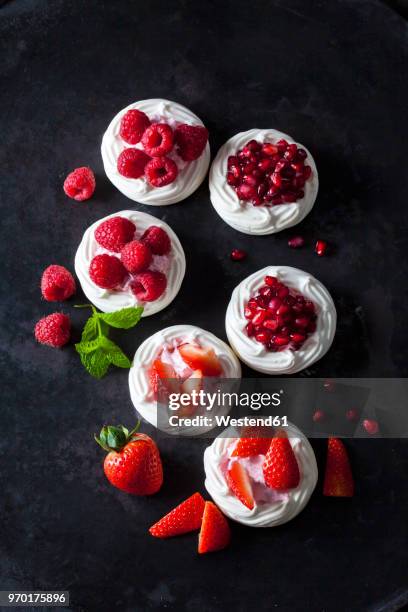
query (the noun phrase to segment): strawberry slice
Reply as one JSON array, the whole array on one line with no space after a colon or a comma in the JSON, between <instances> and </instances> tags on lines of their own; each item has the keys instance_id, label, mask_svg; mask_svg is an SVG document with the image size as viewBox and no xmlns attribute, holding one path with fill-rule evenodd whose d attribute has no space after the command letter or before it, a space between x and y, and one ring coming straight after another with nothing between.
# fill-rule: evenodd
<instances>
[{"instance_id":1,"label":"strawberry slice","mask_svg":"<svg viewBox=\"0 0 408 612\"><path fill-rule=\"evenodd\" d=\"M278 490L285 490L294 488L298 486L300 481L300 476L298 464L290 442L284 434L281 433L272 439L263 465L263 472L265 483L268 487Z\"/></svg>"},{"instance_id":2,"label":"strawberry slice","mask_svg":"<svg viewBox=\"0 0 408 612\"><path fill-rule=\"evenodd\" d=\"M199 529L201 525L204 509L205 502L202 496L197 492L176 507L162 518L149 529L150 534L159 538L166 538L179 535Z\"/></svg>"},{"instance_id":3,"label":"strawberry slice","mask_svg":"<svg viewBox=\"0 0 408 612\"><path fill-rule=\"evenodd\" d=\"M162 380L164 385L168 390L170 392L179 392L179 384L177 379L177 375L173 367L169 364L163 363L159 357L153 363L150 374L150 382L154 392L157 393L158 385L158 377Z\"/></svg>"},{"instance_id":4,"label":"strawberry slice","mask_svg":"<svg viewBox=\"0 0 408 612\"><path fill-rule=\"evenodd\" d=\"M209 348L202 348L190 343L181 344L178 349L183 359L188 366L194 370L200 369L204 376L220 376L222 373L222 369L219 361L213 349Z\"/></svg>"},{"instance_id":5,"label":"strawberry slice","mask_svg":"<svg viewBox=\"0 0 408 612\"><path fill-rule=\"evenodd\" d=\"M198 552L202 554L223 549L229 544L231 537L230 527L227 520L218 508L213 502L205 502L204 513L203 513L201 529L199 535Z\"/></svg>"},{"instance_id":6,"label":"strawberry slice","mask_svg":"<svg viewBox=\"0 0 408 612\"><path fill-rule=\"evenodd\" d=\"M346 449L342 441L337 438L329 438L328 443L328 448L326 468L323 492L324 496L345 497L352 497L354 494L354 482L350 464Z\"/></svg>"},{"instance_id":7,"label":"strawberry slice","mask_svg":"<svg viewBox=\"0 0 408 612\"><path fill-rule=\"evenodd\" d=\"M247 427L242 430L242 436L238 441L231 456L247 457L261 454L266 455L270 445L271 437L265 437L266 429L262 430L262 427Z\"/></svg>"},{"instance_id":8,"label":"strawberry slice","mask_svg":"<svg viewBox=\"0 0 408 612\"><path fill-rule=\"evenodd\" d=\"M202 387L202 382L203 374L201 370L198 369L193 371L189 378L184 381L181 386L182 393L187 393L191 395L192 391L196 391L199 392Z\"/></svg>"},{"instance_id":9,"label":"strawberry slice","mask_svg":"<svg viewBox=\"0 0 408 612\"><path fill-rule=\"evenodd\" d=\"M244 467L237 461L235 461L226 475L226 480L228 485L234 494L244 505L250 509L253 509L255 504L252 492L252 489L249 477Z\"/></svg>"}]
</instances>

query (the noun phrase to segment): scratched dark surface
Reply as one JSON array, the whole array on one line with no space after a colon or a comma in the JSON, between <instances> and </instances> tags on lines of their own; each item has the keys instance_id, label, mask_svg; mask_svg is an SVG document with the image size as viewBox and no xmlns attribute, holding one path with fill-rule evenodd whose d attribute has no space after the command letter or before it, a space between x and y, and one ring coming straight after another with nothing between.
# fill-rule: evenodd
<instances>
[{"instance_id":1,"label":"scratched dark surface","mask_svg":"<svg viewBox=\"0 0 408 612\"><path fill-rule=\"evenodd\" d=\"M335 341L328 355L306 374L318 376L407 376L408 231L407 226L407 28L402 1L397 12L377 1L285 1L164 2L18 1L5 2L0 10L1 258L1 454L0 589L66 589L72 594L69 610L104 611L186 610L221 611L277 610L306 612L389 611L400 609L407 600L407 443L400 440L357 440L349 444L358 490L353 501L324 499L320 484L306 510L292 522L277 529L259 530L233 525L233 543L227 551L198 558L195 535L169 541L153 541L146 529L170 508L197 489L204 493L202 455L206 441L161 441L166 480L162 491L152 499L135 499L109 487L102 474L102 454L91 438L104 422L134 422L134 412L128 395L127 372L113 371L100 383L83 372L72 347L57 352L35 344L31 332L37 318L56 309L41 300L38 285L43 268L54 262L73 268L73 256L85 228L100 217L133 205L104 176L99 147L104 128L116 112L134 100L161 96L181 102L198 114L210 129L212 153L232 134L253 127L274 127L293 135L313 151L322 183L314 210L294 232L304 234L309 246L300 252L287 249L288 230L270 237L244 236L225 225L210 206L207 181L185 202L165 208L136 207L166 220L179 235L187 255L187 275L177 299L166 310L143 321L136 329L116 336L130 355L142 340L165 325L180 323L198 324L225 339L224 314L232 288L248 274L268 264L294 265L312 272L328 286L338 307L339 323ZM65 198L61 186L68 170L90 164L98 177L94 199L79 205ZM77 336L86 314L71 307L85 300L80 293L62 308L71 315ZM317 258L311 246L318 236L333 245L329 257ZM245 248L250 253L245 263L232 263L227 256L233 247ZM324 443L314 443L321 468Z\"/></svg>"}]
</instances>

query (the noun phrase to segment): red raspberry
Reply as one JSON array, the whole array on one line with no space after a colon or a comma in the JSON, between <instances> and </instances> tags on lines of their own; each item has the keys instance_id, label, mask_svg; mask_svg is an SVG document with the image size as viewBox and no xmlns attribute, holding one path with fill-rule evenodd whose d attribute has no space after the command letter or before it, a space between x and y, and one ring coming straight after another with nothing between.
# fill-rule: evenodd
<instances>
[{"instance_id":1,"label":"red raspberry","mask_svg":"<svg viewBox=\"0 0 408 612\"><path fill-rule=\"evenodd\" d=\"M148 127L145 131L141 139L142 144L146 153L152 157L162 157L171 151L173 147L173 132L170 126L164 123L157 123Z\"/></svg>"},{"instance_id":2,"label":"red raspberry","mask_svg":"<svg viewBox=\"0 0 408 612\"><path fill-rule=\"evenodd\" d=\"M145 176L150 184L155 187L162 187L173 182L176 178L178 174L178 167L172 159L165 157L155 157L145 166Z\"/></svg>"},{"instance_id":3,"label":"red raspberry","mask_svg":"<svg viewBox=\"0 0 408 612\"><path fill-rule=\"evenodd\" d=\"M89 199L94 193L96 184L94 175L91 169L87 167L81 167L76 169L67 176L64 182L63 188L66 195L71 198L77 201L83 201Z\"/></svg>"},{"instance_id":4,"label":"red raspberry","mask_svg":"<svg viewBox=\"0 0 408 612\"><path fill-rule=\"evenodd\" d=\"M118 216L116 217L111 217L100 224L95 231L95 239L101 246L108 250L116 252L120 252L124 245L132 240L136 230L136 226L129 220L123 217Z\"/></svg>"},{"instance_id":5,"label":"red raspberry","mask_svg":"<svg viewBox=\"0 0 408 612\"><path fill-rule=\"evenodd\" d=\"M56 348L61 347L69 341L70 337L70 331L71 325L70 318L66 315L62 313L53 313L41 319L36 323L34 332L36 340L41 344L47 345Z\"/></svg>"},{"instance_id":6,"label":"red raspberry","mask_svg":"<svg viewBox=\"0 0 408 612\"><path fill-rule=\"evenodd\" d=\"M169 237L166 231L161 228L157 226L150 226L144 233L141 238L141 242L142 242L148 246L153 254L158 255L164 255L168 254L171 248L171 242Z\"/></svg>"},{"instance_id":7,"label":"red raspberry","mask_svg":"<svg viewBox=\"0 0 408 612\"><path fill-rule=\"evenodd\" d=\"M138 240L134 240L126 244L121 251L121 260L126 269L131 273L137 273L147 269L151 262L152 258L152 254L149 247Z\"/></svg>"},{"instance_id":8,"label":"red raspberry","mask_svg":"<svg viewBox=\"0 0 408 612\"><path fill-rule=\"evenodd\" d=\"M166 277L163 273L156 271L148 271L135 276L131 284L131 289L135 296L141 301L154 301L164 292L167 286L167 281Z\"/></svg>"},{"instance_id":9,"label":"red raspberry","mask_svg":"<svg viewBox=\"0 0 408 612\"><path fill-rule=\"evenodd\" d=\"M117 162L117 168L119 173L127 178L137 179L143 176L146 165L151 158L139 149L131 148L127 148L122 151L119 156Z\"/></svg>"},{"instance_id":10,"label":"red raspberry","mask_svg":"<svg viewBox=\"0 0 408 612\"><path fill-rule=\"evenodd\" d=\"M147 127L150 125L150 120L146 114L136 109L131 109L125 113L121 120L120 129L120 137L129 144L133 145L138 143Z\"/></svg>"},{"instance_id":11,"label":"red raspberry","mask_svg":"<svg viewBox=\"0 0 408 612\"><path fill-rule=\"evenodd\" d=\"M193 161L199 158L205 149L208 139L208 130L202 126L193 126L186 124L181 124L176 128L174 138L178 154L183 160L188 162Z\"/></svg>"},{"instance_id":12,"label":"red raspberry","mask_svg":"<svg viewBox=\"0 0 408 612\"><path fill-rule=\"evenodd\" d=\"M44 270L41 281L41 291L45 300L50 301L62 301L67 299L75 293L76 289L75 281L71 273L65 268L59 265L51 265Z\"/></svg>"},{"instance_id":13,"label":"red raspberry","mask_svg":"<svg viewBox=\"0 0 408 612\"><path fill-rule=\"evenodd\" d=\"M117 257L105 254L94 256L91 262L89 270L90 277L93 282L100 287L107 289L113 289L122 284L127 274L126 270L119 259Z\"/></svg>"}]
</instances>

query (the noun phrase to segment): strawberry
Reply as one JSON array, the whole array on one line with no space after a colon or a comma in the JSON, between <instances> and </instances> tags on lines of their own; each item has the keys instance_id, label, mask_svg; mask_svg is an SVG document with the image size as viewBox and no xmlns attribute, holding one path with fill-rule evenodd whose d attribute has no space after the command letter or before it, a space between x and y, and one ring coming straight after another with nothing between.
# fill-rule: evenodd
<instances>
[{"instance_id":1,"label":"strawberry","mask_svg":"<svg viewBox=\"0 0 408 612\"><path fill-rule=\"evenodd\" d=\"M154 441L148 435L137 433L140 423L130 432L124 426L104 426L98 438L95 434L95 440L102 448L108 452L104 462L104 471L107 478L112 485L121 490L134 495L150 495L155 493L161 488L163 481L163 470L159 451Z\"/></svg>"},{"instance_id":2,"label":"strawberry","mask_svg":"<svg viewBox=\"0 0 408 612\"><path fill-rule=\"evenodd\" d=\"M226 480L228 485L234 494L244 505L250 509L253 509L255 504L252 492L252 489L249 477L244 467L237 461L235 461L226 475Z\"/></svg>"},{"instance_id":3,"label":"strawberry","mask_svg":"<svg viewBox=\"0 0 408 612\"><path fill-rule=\"evenodd\" d=\"M324 496L345 497L352 497L354 494L354 482L347 452L343 442L337 438L329 438L328 443L328 448L326 468L323 491Z\"/></svg>"},{"instance_id":4,"label":"strawberry","mask_svg":"<svg viewBox=\"0 0 408 612\"><path fill-rule=\"evenodd\" d=\"M179 351L183 359L188 366L194 370L201 370L204 377L205 376L220 376L222 373L222 369L218 359L213 349L209 348L203 348L191 343L186 343L179 346Z\"/></svg>"},{"instance_id":5,"label":"strawberry","mask_svg":"<svg viewBox=\"0 0 408 612\"><path fill-rule=\"evenodd\" d=\"M201 554L215 551L223 549L229 544L231 537L228 521L215 504L212 502L207 501L205 504L201 527L199 535L198 552Z\"/></svg>"},{"instance_id":6,"label":"strawberry","mask_svg":"<svg viewBox=\"0 0 408 612\"><path fill-rule=\"evenodd\" d=\"M247 427L242 432L243 436L238 441L232 453L232 456L246 457L258 455L266 455L270 445L271 439L270 437L266 437L265 433L267 433L260 428L252 427Z\"/></svg>"},{"instance_id":7,"label":"strawberry","mask_svg":"<svg viewBox=\"0 0 408 612\"><path fill-rule=\"evenodd\" d=\"M201 525L205 502L200 494L196 492L186 500L180 504L162 518L149 529L150 534L155 537L162 538L166 538L179 535L199 529Z\"/></svg>"},{"instance_id":8,"label":"strawberry","mask_svg":"<svg viewBox=\"0 0 408 612\"><path fill-rule=\"evenodd\" d=\"M158 382L158 378L163 381L163 385L167 388L169 392L179 392L179 387L178 378L176 373L172 365L165 363L164 364L161 360L159 356L153 363L150 375L150 380L154 391L156 394L159 386Z\"/></svg>"},{"instance_id":9,"label":"strawberry","mask_svg":"<svg viewBox=\"0 0 408 612\"><path fill-rule=\"evenodd\" d=\"M202 387L202 382L203 374L201 370L194 370L190 376L190 377L185 380L182 385L182 392L190 394L194 391L199 392Z\"/></svg>"},{"instance_id":10,"label":"strawberry","mask_svg":"<svg viewBox=\"0 0 408 612\"><path fill-rule=\"evenodd\" d=\"M286 435L280 433L272 439L263 465L263 473L266 485L271 488L278 490L285 490L294 488L298 486L300 479L299 467L291 445Z\"/></svg>"}]
</instances>

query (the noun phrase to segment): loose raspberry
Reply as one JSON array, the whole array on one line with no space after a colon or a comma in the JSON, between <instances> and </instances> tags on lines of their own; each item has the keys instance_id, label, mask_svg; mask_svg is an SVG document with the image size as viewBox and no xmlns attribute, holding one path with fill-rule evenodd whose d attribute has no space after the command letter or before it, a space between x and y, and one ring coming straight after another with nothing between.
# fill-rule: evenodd
<instances>
[{"instance_id":1,"label":"loose raspberry","mask_svg":"<svg viewBox=\"0 0 408 612\"><path fill-rule=\"evenodd\" d=\"M83 201L89 199L94 193L96 184L94 175L91 169L87 167L81 167L76 169L67 176L64 182L63 188L66 195L71 198L77 201Z\"/></svg>"},{"instance_id":2,"label":"loose raspberry","mask_svg":"<svg viewBox=\"0 0 408 612\"><path fill-rule=\"evenodd\" d=\"M135 224L129 220L123 217L118 216L116 217L111 217L100 224L95 231L95 239L101 246L108 250L116 252L120 252L125 244L129 242L133 239L136 229Z\"/></svg>"},{"instance_id":3,"label":"loose raspberry","mask_svg":"<svg viewBox=\"0 0 408 612\"><path fill-rule=\"evenodd\" d=\"M157 226L150 226L144 233L141 238L141 242L148 246L153 254L158 255L165 255L169 253L171 249L171 242L169 237L166 231L161 228Z\"/></svg>"},{"instance_id":4,"label":"loose raspberry","mask_svg":"<svg viewBox=\"0 0 408 612\"><path fill-rule=\"evenodd\" d=\"M181 124L176 129L174 138L178 154L183 160L188 162L196 160L200 157L204 150L208 140L208 130L202 126L193 126L186 124Z\"/></svg>"},{"instance_id":5,"label":"loose raspberry","mask_svg":"<svg viewBox=\"0 0 408 612\"><path fill-rule=\"evenodd\" d=\"M71 273L65 268L59 265L51 265L44 270L41 281L41 291L45 300L50 301L62 301L67 299L75 293L76 289L75 281Z\"/></svg>"},{"instance_id":6,"label":"loose raspberry","mask_svg":"<svg viewBox=\"0 0 408 612\"><path fill-rule=\"evenodd\" d=\"M150 184L155 187L162 187L171 183L175 180L178 174L178 168L174 161L166 157L155 157L145 166L145 176Z\"/></svg>"},{"instance_id":7,"label":"loose raspberry","mask_svg":"<svg viewBox=\"0 0 408 612\"><path fill-rule=\"evenodd\" d=\"M126 269L131 273L137 273L147 269L151 262L152 258L152 253L148 246L137 240L135 240L126 244L121 251L121 260Z\"/></svg>"},{"instance_id":8,"label":"loose raspberry","mask_svg":"<svg viewBox=\"0 0 408 612\"><path fill-rule=\"evenodd\" d=\"M162 157L171 151L173 147L173 132L170 126L164 123L157 123L148 127L143 134L141 141L146 153L152 157Z\"/></svg>"},{"instance_id":9,"label":"loose raspberry","mask_svg":"<svg viewBox=\"0 0 408 612\"><path fill-rule=\"evenodd\" d=\"M41 344L47 345L56 348L62 347L64 345L70 340L70 331L71 325L70 318L66 315L62 313L53 313L41 319L36 323L34 332L36 340Z\"/></svg>"},{"instance_id":10,"label":"loose raspberry","mask_svg":"<svg viewBox=\"0 0 408 612\"><path fill-rule=\"evenodd\" d=\"M131 285L131 289L135 296L141 301L153 301L159 298L165 290L167 286L167 281L166 277L163 273L155 271L149 271L136 275Z\"/></svg>"},{"instance_id":11,"label":"loose raspberry","mask_svg":"<svg viewBox=\"0 0 408 612\"><path fill-rule=\"evenodd\" d=\"M146 164L149 162L150 158L147 154L138 149L132 148L127 148L122 151L119 156L117 162L117 168L119 173L127 178L137 179L143 176Z\"/></svg>"},{"instance_id":12,"label":"loose raspberry","mask_svg":"<svg viewBox=\"0 0 408 612\"><path fill-rule=\"evenodd\" d=\"M140 140L144 132L150 124L150 120L146 114L136 109L131 109L125 113L125 114L122 118L120 126L120 135L123 140L132 145L137 144Z\"/></svg>"},{"instance_id":13,"label":"loose raspberry","mask_svg":"<svg viewBox=\"0 0 408 612\"><path fill-rule=\"evenodd\" d=\"M105 254L94 256L91 262L89 270L90 277L93 282L100 287L107 289L113 289L122 284L127 274L126 270L119 259L117 257Z\"/></svg>"}]
</instances>

